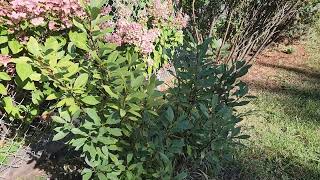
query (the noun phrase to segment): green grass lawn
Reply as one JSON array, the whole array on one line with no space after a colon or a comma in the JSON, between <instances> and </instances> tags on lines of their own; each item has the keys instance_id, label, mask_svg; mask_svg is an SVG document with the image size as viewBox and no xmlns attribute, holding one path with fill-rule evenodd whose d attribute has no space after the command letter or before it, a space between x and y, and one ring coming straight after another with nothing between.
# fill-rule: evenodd
<instances>
[{"instance_id":1,"label":"green grass lawn","mask_svg":"<svg viewBox=\"0 0 320 180\"><path fill-rule=\"evenodd\" d=\"M312 73L302 71L298 71L294 69L278 68L275 73L274 77L281 86L278 88L253 89L252 92L258 97L245 109L257 111L251 116L246 118L242 123L244 131L252 137L248 140L244 141L245 147L241 147L236 151L234 160L226 165L224 172L223 179L236 179L251 180L260 179L264 180L281 179L293 179L320 180L320 52L320 31L312 31L305 44L309 57L305 63L306 68L312 69Z\"/></svg>"}]
</instances>

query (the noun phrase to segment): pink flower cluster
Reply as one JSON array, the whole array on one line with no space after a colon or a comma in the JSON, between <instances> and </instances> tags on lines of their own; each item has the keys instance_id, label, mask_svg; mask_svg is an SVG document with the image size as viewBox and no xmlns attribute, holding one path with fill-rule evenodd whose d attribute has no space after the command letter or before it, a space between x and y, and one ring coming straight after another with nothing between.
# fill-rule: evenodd
<instances>
[{"instance_id":1,"label":"pink flower cluster","mask_svg":"<svg viewBox=\"0 0 320 180\"><path fill-rule=\"evenodd\" d=\"M47 21L50 30L57 30L65 28L68 28L72 26L72 17L83 17L86 15L83 9L78 2L78 0L14 0L10 1L4 0L0 0L0 18L5 19L7 24L11 24L12 25L20 23L22 21L28 21L35 26L44 25Z\"/></svg>"},{"instance_id":2,"label":"pink flower cluster","mask_svg":"<svg viewBox=\"0 0 320 180\"><path fill-rule=\"evenodd\" d=\"M11 61L11 57L7 55L0 54L0 64L4 65L6 67L8 63L12 62Z\"/></svg>"},{"instance_id":3,"label":"pink flower cluster","mask_svg":"<svg viewBox=\"0 0 320 180\"><path fill-rule=\"evenodd\" d=\"M154 44L155 40L159 37L160 33L159 29L154 28L152 29L148 29L142 25L136 22L131 22L123 18L119 19L116 25L116 32L115 32L110 35L106 37L106 41L115 43L119 45L126 44L130 44L134 45L140 49L143 54L147 54L151 53L154 49Z\"/></svg>"},{"instance_id":4,"label":"pink flower cluster","mask_svg":"<svg viewBox=\"0 0 320 180\"><path fill-rule=\"evenodd\" d=\"M111 27L115 29L115 32L105 37L105 41L115 43L119 45L128 44L134 45L140 49L143 54L149 54L153 51L155 47L154 45L156 40L160 35L160 30L162 26L168 25L173 28L180 30L188 25L189 17L180 11L176 13L174 11L174 6L172 0L150 0L150 5L141 9L141 8L134 9L139 4L134 0L128 0L124 1L118 0L114 5L116 12L116 18L114 24L111 22L103 23L100 27L103 29ZM152 25L148 24L149 20L152 20ZM138 9L138 13L134 12ZM138 16L134 16L135 13Z\"/></svg>"}]
</instances>

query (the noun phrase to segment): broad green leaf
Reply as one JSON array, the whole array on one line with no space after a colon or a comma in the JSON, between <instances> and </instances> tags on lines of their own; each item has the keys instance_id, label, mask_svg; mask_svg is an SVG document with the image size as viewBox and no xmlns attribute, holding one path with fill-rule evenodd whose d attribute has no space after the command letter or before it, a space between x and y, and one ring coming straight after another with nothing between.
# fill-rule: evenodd
<instances>
[{"instance_id":1,"label":"broad green leaf","mask_svg":"<svg viewBox=\"0 0 320 180\"><path fill-rule=\"evenodd\" d=\"M1 49L1 54L8 55L9 53L9 48L10 47L6 46L2 48Z\"/></svg>"},{"instance_id":2,"label":"broad green leaf","mask_svg":"<svg viewBox=\"0 0 320 180\"><path fill-rule=\"evenodd\" d=\"M63 124L67 123L67 121L66 121L60 117L58 116L52 116L53 121L58 123Z\"/></svg>"},{"instance_id":3,"label":"broad green leaf","mask_svg":"<svg viewBox=\"0 0 320 180\"><path fill-rule=\"evenodd\" d=\"M0 72L0 80L9 81L11 80L11 77L5 72Z\"/></svg>"},{"instance_id":4,"label":"broad green leaf","mask_svg":"<svg viewBox=\"0 0 320 180\"><path fill-rule=\"evenodd\" d=\"M203 104L201 103L199 103L199 105L201 112L207 117L205 118L209 118L209 115L207 107Z\"/></svg>"},{"instance_id":5,"label":"broad green leaf","mask_svg":"<svg viewBox=\"0 0 320 180\"><path fill-rule=\"evenodd\" d=\"M16 54L22 51L23 50L23 46L16 40L15 39L10 41L9 40L8 45L11 50L13 54Z\"/></svg>"},{"instance_id":6,"label":"broad green leaf","mask_svg":"<svg viewBox=\"0 0 320 180\"><path fill-rule=\"evenodd\" d=\"M99 180L108 180L107 176L102 173L98 173L97 175Z\"/></svg>"},{"instance_id":7,"label":"broad green leaf","mask_svg":"<svg viewBox=\"0 0 320 180\"><path fill-rule=\"evenodd\" d=\"M87 32L83 24L82 24L75 19L73 19L73 24L82 31L82 32L87 33Z\"/></svg>"},{"instance_id":8,"label":"broad green leaf","mask_svg":"<svg viewBox=\"0 0 320 180\"><path fill-rule=\"evenodd\" d=\"M89 105L96 105L100 103L97 99L96 97L92 96L87 96L83 98L82 97L82 102L83 102Z\"/></svg>"},{"instance_id":9,"label":"broad green leaf","mask_svg":"<svg viewBox=\"0 0 320 180\"><path fill-rule=\"evenodd\" d=\"M8 37L6 36L0 36L0 44L3 44L8 42Z\"/></svg>"},{"instance_id":10,"label":"broad green leaf","mask_svg":"<svg viewBox=\"0 0 320 180\"><path fill-rule=\"evenodd\" d=\"M79 148L83 146L87 140L87 138L79 138L77 139L73 139L72 142L72 146L76 147L75 150L79 150Z\"/></svg>"},{"instance_id":11,"label":"broad green leaf","mask_svg":"<svg viewBox=\"0 0 320 180\"><path fill-rule=\"evenodd\" d=\"M145 79L146 78L142 75L136 78L131 81L131 86L134 88L141 86L143 82Z\"/></svg>"},{"instance_id":12,"label":"broad green leaf","mask_svg":"<svg viewBox=\"0 0 320 180\"><path fill-rule=\"evenodd\" d=\"M49 37L47 40L46 38L45 47L47 50L51 49L55 51L57 51L61 48L60 47L59 43L56 38L52 37Z\"/></svg>"},{"instance_id":13,"label":"broad green leaf","mask_svg":"<svg viewBox=\"0 0 320 180\"><path fill-rule=\"evenodd\" d=\"M86 168L84 169L83 169L81 173L82 177L82 180L90 180L92 176L93 173L91 169Z\"/></svg>"},{"instance_id":14,"label":"broad green leaf","mask_svg":"<svg viewBox=\"0 0 320 180\"><path fill-rule=\"evenodd\" d=\"M126 111L122 109L120 109L120 117L124 117L126 115Z\"/></svg>"},{"instance_id":15,"label":"broad green leaf","mask_svg":"<svg viewBox=\"0 0 320 180\"><path fill-rule=\"evenodd\" d=\"M85 73L86 74L81 74L76 80L74 84L74 88L80 88L86 85L87 84L89 75Z\"/></svg>"},{"instance_id":16,"label":"broad green leaf","mask_svg":"<svg viewBox=\"0 0 320 180\"><path fill-rule=\"evenodd\" d=\"M117 58L119 54L119 52L117 51L115 51L111 53L108 57L107 62L110 62L108 63L113 62L117 59Z\"/></svg>"},{"instance_id":17,"label":"broad green leaf","mask_svg":"<svg viewBox=\"0 0 320 180\"><path fill-rule=\"evenodd\" d=\"M62 96L61 93L53 93L49 95L46 99L47 100L53 100L61 97Z\"/></svg>"},{"instance_id":18,"label":"broad green leaf","mask_svg":"<svg viewBox=\"0 0 320 180\"><path fill-rule=\"evenodd\" d=\"M165 113L165 115L166 119L170 121L171 123L174 119L174 113L172 108L170 106Z\"/></svg>"},{"instance_id":19,"label":"broad green leaf","mask_svg":"<svg viewBox=\"0 0 320 180\"><path fill-rule=\"evenodd\" d=\"M71 41L72 42L73 42L75 46L86 51L89 51L89 48L87 42L88 40L87 35L86 33L82 33L70 31L69 33L69 37Z\"/></svg>"},{"instance_id":20,"label":"broad green leaf","mask_svg":"<svg viewBox=\"0 0 320 180\"><path fill-rule=\"evenodd\" d=\"M62 139L68 135L70 133L61 131L59 132L53 137L53 141L57 141Z\"/></svg>"},{"instance_id":21,"label":"broad green leaf","mask_svg":"<svg viewBox=\"0 0 320 180\"><path fill-rule=\"evenodd\" d=\"M118 137L122 136L122 134L121 129L117 128L108 128L108 132L112 135Z\"/></svg>"},{"instance_id":22,"label":"broad green leaf","mask_svg":"<svg viewBox=\"0 0 320 180\"><path fill-rule=\"evenodd\" d=\"M27 44L27 48L29 52L35 56L41 56L41 48L37 41L34 37L30 37L30 38Z\"/></svg>"},{"instance_id":23,"label":"broad green leaf","mask_svg":"<svg viewBox=\"0 0 320 180\"><path fill-rule=\"evenodd\" d=\"M3 95L7 95L7 91L6 87L2 84L0 82L0 94Z\"/></svg>"},{"instance_id":24,"label":"broad green leaf","mask_svg":"<svg viewBox=\"0 0 320 180\"><path fill-rule=\"evenodd\" d=\"M131 161L133 157L133 155L134 154L131 153L127 154L127 163L128 165Z\"/></svg>"},{"instance_id":25,"label":"broad green leaf","mask_svg":"<svg viewBox=\"0 0 320 180\"><path fill-rule=\"evenodd\" d=\"M18 75L22 81L24 81L33 73L32 66L29 64L24 62L20 62L16 64L16 70Z\"/></svg>"},{"instance_id":26,"label":"broad green leaf","mask_svg":"<svg viewBox=\"0 0 320 180\"><path fill-rule=\"evenodd\" d=\"M97 139L98 141L106 145L112 145L117 143L119 141L117 139L110 137L99 136Z\"/></svg>"},{"instance_id":27,"label":"broad green leaf","mask_svg":"<svg viewBox=\"0 0 320 180\"><path fill-rule=\"evenodd\" d=\"M71 132L76 135L88 136L89 135L85 132L84 132L77 128L73 128L72 130L71 128Z\"/></svg>"},{"instance_id":28,"label":"broad green leaf","mask_svg":"<svg viewBox=\"0 0 320 180\"><path fill-rule=\"evenodd\" d=\"M120 98L119 97L118 95L113 92L109 86L105 85L103 86L102 86L107 93L112 97L116 99Z\"/></svg>"},{"instance_id":29,"label":"broad green leaf","mask_svg":"<svg viewBox=\"0 0 320 180\"><path fill-rule=\"evenodd\" d=\"M101 124L101 120L96 111L96 110L89 108L88 108L84 110L91 119L94 120L95 124L95 125L99 125Z\"/></svg>"}]
</instances>

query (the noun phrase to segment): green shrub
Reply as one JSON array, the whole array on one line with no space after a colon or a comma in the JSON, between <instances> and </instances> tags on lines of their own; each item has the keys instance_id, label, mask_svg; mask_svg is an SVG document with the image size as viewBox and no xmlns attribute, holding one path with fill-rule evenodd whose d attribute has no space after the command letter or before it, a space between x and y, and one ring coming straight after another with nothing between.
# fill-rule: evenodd
<instances>
[{"instance_id":1,"label":"green shrub","mask_svg":"<svg viewBox=\"0 0 320 180\"><path fill-rule=\"evenodd\" d=\"M116 32L112 29L102 29L99 25L113 18L99 13L105 1L93 1L86 7L88 18L73 20L74 27L64 30L62 35L45 37L31 36L25 45L19 46L19 52L13 53L16 48L5 41L3 46L10 48L9 55L1 55L2 70L0 74L0 111L6 113L6 120L17 121L21 123L30 122L39 117L43 120L52 119L55 133L53 140L63 140L74 150L79 151L86 166L80 169L84 179L181 179L195 176L199 169L211 177L219 171L221 162L231 157L230 150L235 144L237 139L248 138L244 135L240 135L240 128L236 124L242 120L242 114L238 114L235 107L245 105L249 102L243 100L248 92L248 87L238 79L247 73L249 66L245 61L234 61L222 64L217 61L210 51L215 43L211 38L199 45L193 41L180 48L175 49L181 42L180 35L172 39L171 35L177 35L179 31L165 27L162 32L167 35L160 36L155 47L172 49L173 53L163 54L171 57L175 70L172 87L163 93L156 90L159 83L146 60L154 55L146 56L133 44L125 45L106 42L101 37ZM2 37L7 37L9 32L5 29Z\"/></svg>"}]
</instances>

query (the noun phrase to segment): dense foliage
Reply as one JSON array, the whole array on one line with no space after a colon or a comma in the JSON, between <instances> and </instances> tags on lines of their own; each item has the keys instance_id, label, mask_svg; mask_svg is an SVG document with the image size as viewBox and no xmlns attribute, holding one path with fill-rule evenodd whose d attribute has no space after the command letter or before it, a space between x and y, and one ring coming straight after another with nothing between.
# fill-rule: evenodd
<instances>
[{"instance_id":1,"label":"dense foliage","mask_svg":"<svg viewBox=\"0 0 320 180\"><path fill-rule=\"evenodd\" d=\"M108 2L101 0L79 3L75 1L16 0L12 1L1 1L0 16L1 21L0 44L1 51L0 60L1 65L0 80L0 112L5 115L5 120L28 125L37 119L44 121L53 121L52 125L56 133L52 140L66 142L70 148L80 152L84 165L80 170L84 179L96 178L101 179L180 179L197 175L200 167L210 177L220 169L220 161L230 157L229 151L236 138L248 138L240 135L240 128L235 125L242 119L240 114L236 114L235 107L248 104L241 99L247 95L248 87L238 79L245 74L250 66L243 61L234 62L230 64L218 64L212 54L212 38L199 45L195 42L183 42L182 28L186 27L189 17L179 11L175 11L175 4L170 1L120 1ZM170 59L175 70L170 88L160 93L157 88L161 83L156 78L156 71Z\"/></svg>"},{"instance_id":2,"label":"dense foliage","mask_svg":"<svg viewBox=\"0 0 320 180\"><path fill-rule=\"evenodd\" d=\"M30 124L36 119L43 121L53 121L52 126L55 132L54 141L63 141L73 150L78 151L85 165L79 169L84 179L183 179L187 177L213 176L220 170L222 161L231 157L230 150L236 143L236 139L248 138L237 125L245 114L238 113L235 107L246 105L248 87L239 79L247 73L250 65L244 60L250 51L260 52L270 40L295 13L291 8L296 7L295 1L213 1L129 0L54 1L46 0L0 0L0 114L5 114L5 121L11 121L22 124ZM157 75L160 68L170 62L172 67L168 88L161 92L156 89L165 82L158 82ZM189 24L193 25L188 28L190 36L184 37L183 29ZM184 8L188 15L179 10L180 6ZM195 35L195 41L190 33Z\"/></svg>"}]
</instances>

